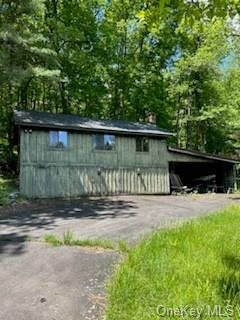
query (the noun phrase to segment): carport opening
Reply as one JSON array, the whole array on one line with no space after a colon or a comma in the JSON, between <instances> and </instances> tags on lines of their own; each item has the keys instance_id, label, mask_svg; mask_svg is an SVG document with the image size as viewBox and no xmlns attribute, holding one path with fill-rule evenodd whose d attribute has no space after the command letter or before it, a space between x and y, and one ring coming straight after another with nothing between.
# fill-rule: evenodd
<instances>
[{"instance_id":1,"label":"carport opening","mask_svg":"<svg viewBox=\"0 0 240 320\"><path fill-rule=\"evenodd\" d=\"M199 186L198 191L201 193L212 191L220 193L224 193L233 191L234 187L235 179L235 168L234 164L224 163L215 161L217 162L169 162L169 169L170 173L174 173L179 176L183 184L188 187L192 187ZM207 178L205 182L203 178ZM210 180L208 181L207 176Z\"/></svg>"}]
</instances>

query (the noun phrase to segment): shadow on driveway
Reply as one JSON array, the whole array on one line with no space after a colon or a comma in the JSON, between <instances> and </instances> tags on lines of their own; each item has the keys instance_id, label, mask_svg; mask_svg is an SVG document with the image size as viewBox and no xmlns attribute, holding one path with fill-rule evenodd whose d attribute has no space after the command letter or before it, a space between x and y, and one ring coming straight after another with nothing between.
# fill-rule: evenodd
<instances>
[{"instance_id":1,"label":"shadow on driveway","mask_svg":"<svg viewBox=\"0 0 240 320\"><path fill-rule=\"evenodd\" d=\"M4 254L11 255L16 255L24 253L25 249L25 243L28 239L28 237L23 235L22 236L15 233L10 233L8 234L0 235L0 255L4 253ZM0 259L1 261L1 257Z\"/></svg>"},{"instance_id":2,"label":"shadow on driveway","mask_svg":"<svg viewBox=\"0 0 240 320\"><path fill-rule=\"evenodd\" d=\"M49 230L60 220L75 220L77 224L77 219L103 220L108 218L113 219L117 218L119 216L127 218L136 215L136 204L132 201L109 198L84 198L86 199L68 200L45 200L30 202L25 204L12 206L0 209L0 227L4 232L4 228L13 227L19 227L19 231L27 233L30 230L42 229Z\"/></svg>"}]
</instances>

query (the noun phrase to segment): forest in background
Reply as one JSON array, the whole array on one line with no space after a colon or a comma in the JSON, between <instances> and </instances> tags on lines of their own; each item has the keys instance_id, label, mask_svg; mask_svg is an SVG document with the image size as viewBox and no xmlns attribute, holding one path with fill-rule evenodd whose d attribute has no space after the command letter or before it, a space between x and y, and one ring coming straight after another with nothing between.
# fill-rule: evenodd
<instances>
[{"instance_id":1,"label":"forest in background","mask_svg":"<svg viewBox=\"0 0 240 320\"><path fill-rule=\"evenodd\" d=\"M13 133L12 114L14 109L36 110L79 115L103 119L110 118L144 122L149 111L157 112L157 125L177 133L170 143L181 147L223 155L239 157L240 143L240 27L239 19L240 5L238 0L211 0L207 1L195 0L151 0L147 1L129 0L0 0L0 167L10 169L16 167L12 139Z\"/></svg>"}]
</instances>

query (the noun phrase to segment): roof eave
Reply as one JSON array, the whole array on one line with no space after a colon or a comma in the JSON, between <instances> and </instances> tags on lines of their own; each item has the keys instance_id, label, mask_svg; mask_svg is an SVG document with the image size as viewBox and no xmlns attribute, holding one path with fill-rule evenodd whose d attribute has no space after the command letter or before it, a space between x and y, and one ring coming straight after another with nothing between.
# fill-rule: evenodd
<instances>
[{"instance_id":1,"label":"roof eave","mask_svg":"<svg viewBox=\"0 0 240 320\"><path fill-rule=\"evenodd\" d=\"M236 164L240 163L240 161L232 159L226 158L220 156L216 156L214 155L201 153L196 151L196 152L191 150L187 150L176 148L169 146L168 149L171 152L179 153L189 155L195 157L203 158L216 161L228 162L229 163Z\"/></svg>"},{"instance_id":2,"label":"roof eave","mask_svg":"<svg viewBox=\"0 0 240 320\"><path fill-rule=\"evenodd\" d=\"M125 135L134 135L143 136L156 137L167 138L171 136L174 136L174 134L169 132L156 133L136 131L121 130L94 128L79 127L63 125L51 124L47 125L49 124L29 123L23 122L15 120L15 125L17 125L23 127L39 128L46 129L62 129L75 131L88 132L112 133L116 134Z\"/></svg>"}]
</instances>

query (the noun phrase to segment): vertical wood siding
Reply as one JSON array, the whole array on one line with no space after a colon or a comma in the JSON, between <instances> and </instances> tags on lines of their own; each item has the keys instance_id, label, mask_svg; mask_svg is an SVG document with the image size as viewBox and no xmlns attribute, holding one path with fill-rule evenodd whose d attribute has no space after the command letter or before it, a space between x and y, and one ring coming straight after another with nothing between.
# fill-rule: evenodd
<instances>
[{"instance_id":1,"label":"vertical wood siding","mask_svg":"<svg viewBox=\"0 0 240 320\"><path fill-rule=\"evenodd\" d=\"M140 153L136 152L135 137L128 137L118 136L116 140L116 151L95 151L92 147L92 134L69 133L68 137L69 141L69 145L66 150L52 149L49 146L49 131L35 130L31 133L22 130L20 144L20 189L21 193L33 198L64 197L75 197L81 195L107 195L124 193L125 194L168 194L170 191L169 180L167 151L166 142L158 139L150 139L150 151L147 153ZM102 171L99 175L99 169Z\"/></svg>"}]
</instances>

